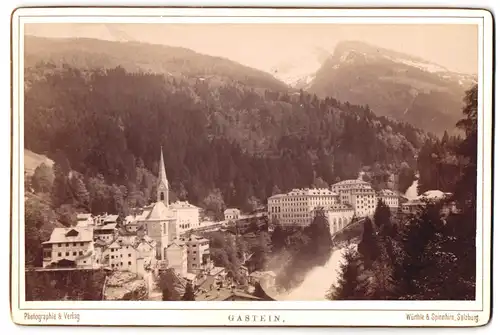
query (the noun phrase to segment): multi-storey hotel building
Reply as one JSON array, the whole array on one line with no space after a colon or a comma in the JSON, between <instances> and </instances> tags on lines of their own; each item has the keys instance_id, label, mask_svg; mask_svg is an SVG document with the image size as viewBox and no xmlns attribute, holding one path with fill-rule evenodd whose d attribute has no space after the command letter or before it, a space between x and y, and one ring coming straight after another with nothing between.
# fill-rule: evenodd
<instances>
[{"instance_id":1,"label":"multi-storey hotel building","mask_svg":"<svg viewBox=\"0 0 500 335\"><path fill-rule=\"evenodd\" d=\"M276 220L282 225L290 225L307 226L313 217L315 208L319 207L328 208L339 202L337 194L327 189L295 189L285 194L279 194L272 196L268 199L268 212L271 221Z\"/></svg>"}]
</instances>

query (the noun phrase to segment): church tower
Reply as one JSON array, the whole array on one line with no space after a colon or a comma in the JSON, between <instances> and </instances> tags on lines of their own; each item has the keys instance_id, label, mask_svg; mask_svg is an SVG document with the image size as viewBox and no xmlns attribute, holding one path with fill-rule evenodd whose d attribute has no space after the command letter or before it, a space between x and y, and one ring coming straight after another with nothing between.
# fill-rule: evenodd
<instances>
[{"instance_id":1,"label":"church tower","mask_svg":"<svg viewBox=\"0 0 500 335\"><path fill-rule=\"evenodd\" d=\"M159 171L157 189L157 202L163 202L168 208L169 202L169 188L168 181L166 175L165 167L162 147L161 150L159 167Z\"/></svg>"}]
</instances>

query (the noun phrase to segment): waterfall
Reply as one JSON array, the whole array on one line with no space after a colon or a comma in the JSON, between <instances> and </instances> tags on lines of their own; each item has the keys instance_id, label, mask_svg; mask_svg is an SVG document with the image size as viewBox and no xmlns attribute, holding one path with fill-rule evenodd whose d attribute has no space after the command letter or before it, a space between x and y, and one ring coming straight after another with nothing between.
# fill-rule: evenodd
<instances>
[{"instance_id":1,"label":"waterfall","mask_svg":"<svg viewBox=\"0 0 500 335\"><path fill-rule=\"evenodd\" d=\"M417 189L418 185L418 179L415 179L412 184L407 190L405 193L405 197L409 200L410 200L414 199L418 197L418 193Z\"/></svg>"},{"instance_id":2,"label":"waterfall","mask_svg":"<svg viewBox=\"0 0 500 335\"><path fill-rule=\"evenodd\" d=\"M301 285L291 291L277 297L277 300L300 301L311 301L326 300L325 296L330 289L332 285L337 283L339 270L343 260L342 253L347 248L342 248L333 251L331 256L325 265L316 267L309 271Z\"/></svg>"}]
</instances>

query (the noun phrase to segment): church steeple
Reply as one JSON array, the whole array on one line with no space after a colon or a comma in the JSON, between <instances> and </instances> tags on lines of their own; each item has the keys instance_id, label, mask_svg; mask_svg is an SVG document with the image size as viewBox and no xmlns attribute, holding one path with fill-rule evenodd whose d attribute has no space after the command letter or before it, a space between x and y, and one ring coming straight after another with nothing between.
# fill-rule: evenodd
<instances>
[{"instance_id":1,"label":"church steeple","mask_svg":"<svg viewBox=\"0 0 500 335\"><path fill-rule=\"evenodd\" d=\"M163 155L163 151L161 146L160 154L159 171L158 177L157 194L157 201L159 202L163 202L167 207L169 204L169 188L166 173Z\"/></svg>"}]
</instances>

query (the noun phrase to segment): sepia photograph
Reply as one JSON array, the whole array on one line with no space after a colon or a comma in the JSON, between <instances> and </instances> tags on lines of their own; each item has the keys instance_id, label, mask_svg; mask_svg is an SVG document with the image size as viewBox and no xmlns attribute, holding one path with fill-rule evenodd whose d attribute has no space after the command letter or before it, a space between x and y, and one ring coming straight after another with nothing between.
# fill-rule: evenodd
<instances>
[{"instance_id":1,"label":"sepia photograph","mask_svg":"<svg viewBox=\"0 0 500 335\"><path fill-rule=\"evenodd\" d=\"M291 20L257 22L212 20L129 22L110 19L26 21L19 24L17 65L18 109L13 108L18 159L13 158L13 202L18 216L13 215L13 262L18 270L11 285L18 303L43 312L22 313L18 322L49 324L57 321L82 324L79 312L70 311L88 302L89 309L110 302L115 309L128 302L154 304L158 310L184 303L185 309L225 301L228 310L242 301L246 309L300 303L327 309L346 302L361 308L378 309L375 301L405 305L394 310L411 311L412 303L450 302L440 313L428 307L401 314L400 323L431 325L480 325L489 321L489 264L491 236L491 96L491 85L485 43L491 48L491 34L484 25L487 11L468 11L480 20L432 20L426 24L410 20L365 21ZM222 323L252 324L251 313L227 312ZM293 321L267 311L253 322L287 324ZM49 312L56 306L74 306L59 312Z\"/></svg>"}]
</instances>

